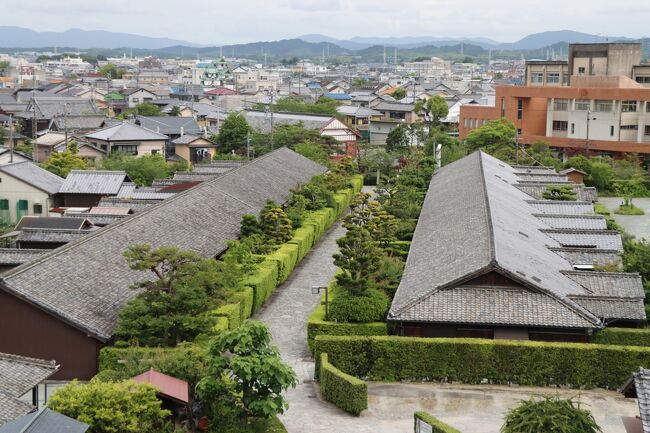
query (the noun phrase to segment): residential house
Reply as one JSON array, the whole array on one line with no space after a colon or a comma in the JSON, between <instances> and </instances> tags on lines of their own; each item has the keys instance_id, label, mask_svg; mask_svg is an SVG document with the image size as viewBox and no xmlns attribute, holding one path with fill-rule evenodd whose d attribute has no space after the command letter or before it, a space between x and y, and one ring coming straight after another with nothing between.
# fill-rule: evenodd
<instances>
[{"instance_id":1,"label":"residential house","mask_svg":"<svg viewBox=\"0 0 650 433\"><path fill-rule=\"evenodd\" d=\"M90 100L73 97L49 96L35 96L30 99L25 111L15 116L23 120L23 131L30 133L35 130L38 132L49 129L51 122L57 118L85 116L96 116L101 114L96 105Z\"/></svg>"},{"instance_id":2,"label":"residential house","mask_svg":"<svg viewBox=\"0 0 650 433\"><path fill-rule=\"evenodd\" d=\"M153 102L157 97L157 95L151 91L141 87L135 88L125 89L120 92L124 97L126 104L128 108L133 108L137 105L142 103Z\"/></svg>"},{"instance_id":3,"label":"residential house","mask_svg":"<svg viewBox=\"0 0 650 433\"><path fill-rule=\"evenodd\" d=\"M203 137L189 134L186 134L176 139L171 142L174 148L174 154L186 161L193 163L201 162L206 160L209 161L213 158L216 153L217 147L215 144Z\"/></svg>"},{"instance_id":4,"label":"residential house","mask_svg":"<svg viewBox=\"0 0 650 433\"><path fill-rule=\"evenodd\" d=\"M49 361L6 353L0 353L0 425L4 425L32 411L43 401L45 396L40 391L47 391L47 387L42 383L56 373L59 368L55 361ZM2 339L0 339L0 345L4 346ZM28 323L24 324L28 327L32 326Z\"/></svg>"},{"instance_id":5,"label":"residential house","mask_svg":"<svg viewBox=\"0 0 650 433\"><path fill-rule=\"evenodd\" d=\"M14 224L24 216L30 215L43 216L49 216L51 208L57 206L60 200L58 194L59 190L63 184L63 179L51 173L28 161L0 165L0 221L5 224Z\"/></svg>"},{"instance_id":6,"label":"residential house","mask_svg":"<svg viewBox=\"0 0 650 433\"><path fill-rule=\"evenodd\" d=\"M144 383L152 385L157 391L157 396L162 402L161 407L171 411L172 417L176 419L181 413L186 413L189 408L190 401L189 396L189 384L185 381L169 375L164 374L151 367L149 370L132 378L136 383Z\"/></svg>"},{"instance_id":7,"label":"residential house","mask_svg":"<svg viewBox=\"0 0 650 433\"><path fill-rule=\"evenodd\" d=\"M58 190L60 194L64 207L75 207L90 208L96 206L105 197L117 196L124 182L130 182L128 175L123 171L83 170L72 170L60 186Z\"/></svg>"},{"instance_id":8,"label":"residential house","mask_svg":"<svg viewBox=\"0 0 650 433\"><path fill-rule=\"evenodd\" d=\"M281 148L153 206L147 207L117 224L110 225L85 236L83 241L71 243L41 257L27 266L18 267L0 276L0 315L3 319L0 329L0 350L30 356L55 358L62 368L51 378L59 380L87 380L96 375L99 349L112 338L119 309L140 292L131 286L143 278L143 272L130 269L122 254L130 245L145 244L155 248L170 246L193 251L205 257L216 257L226 250L228 241L238 238L242 215L258 213L269 199L283 204L296 187L309 181L314 175L324 173L326 168L286 148ZM183 227L176 231L169 227Z\"/></svg>"},{"instance_id":9,"label":"residential house","mask_svg":"<svg viewBox=\"0 0 650 433\"><path fill-rule=\"evenodd\" d=\"M336 118L330 118L332 119L320 128L320 135L326 137L331 137L338 142L339 148L345 156L356 156L358 152L357 142L361 135L356 130L351 128Z\"/></svg>"},{"instance_id":10,"label":"residential house","mask_svg":"<svg viewBox=\"0 0 650 433\"><path fill-rule=\"evenodd\" d=\"M621 417L625 428L625 433L650 433L650 370L642 368L637 372L633 373L629 380L621 387L620 392L627 398L636 398L638 403L640 417Z\"/></svg>"},{"instance_id":11,"label":"residential house","mask_svg":"<svg viewBox=\"0 0 650 433\"><path fill-rule=\"evenodd\" d=\"M344 120L347 125L356 130L361 134L361 138L369 141L369 125L373 119L379 119L383 113L363 106L350 105L350 106L343 105L336 108L339 115L344 116Z\"/></svg>"},{"instance_id":12,"label":"residential house","mask_svg":"<svg viewBox=\"0 0 650 433\"><path fill-rule=\"evenodd\" d=\"M15 237L15 245L17 249L25 249L48 250L54 249L66 244L79 238L96 228L89 220L82 218L58 217L44 217L24 216L18 223L11 234Z\"/></svg>"},{"instance_id":13,"label":"residential house","mask_svg":"<svg viewBox=\"0 0 650 433\"><path fill-rule=\"evenodd\" d=\"M622 240L617 232L608 230L604 217L594 215L591 201L554 201L536 200L521 189L529 175L558 175L551 169L533 170L511 167L483 152L476 152L441 169L433 176L413 238L403 276L387 317L401 335L432 337L458 337L585 342L605 326L643 326L646 322L643 286L639 274L593 271L605 256L609 265L620 263ZM550 178L546 185L555 184L555 178Z\"/></svg>"},{"instance_id":14,"label":"residential house","mask_svg":"<svg viewBox=\"0 0 650 433\"><path fill-rule=\"evenodd\" d=\"M164 155L165 145L169 138L167 135L125 121L113 126L108 127L86 135L85 137L87 141L108 154L115 151L129 153L135 155L144 155L157 154Z\"/></svg>"},{"instance_id":15,"label":"residential house","mask_svg":"<svg viewBox=\"0 0 650 433\"><path fill-rule=\"evenodd\" d=\"M18 162L32 161L31 153L30 155L19 152L15 150L13 151L13 155L10 147L4 146L0 146L0 165Z\"/></svg>"}]
</instances>

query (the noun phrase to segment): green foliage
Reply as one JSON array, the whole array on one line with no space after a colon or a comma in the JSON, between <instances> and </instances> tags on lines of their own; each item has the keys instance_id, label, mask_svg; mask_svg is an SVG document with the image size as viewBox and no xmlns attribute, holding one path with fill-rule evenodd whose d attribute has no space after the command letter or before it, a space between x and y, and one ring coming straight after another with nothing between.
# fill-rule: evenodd
<instances>
[{"instance_id":1,"label":"green foliage","mask_svg":"<svg viewBox=\"0 0 650 433\"><path fill-rule=\"evenodd\" d=\"M266 260L260 264L256 272L255 272L245 280L245 284L251 287L254 291L253 311L257 311L270 296L277 285L278 277L278 263L271 260Z\"/></svg>"},{"instance_id":2,"label":"green foliage","mask_svg":"<svg viewBox=\"0 0 650 433\"><path fill-rule=\"evenodd\" d=\"M112 79L121 79L128 71L123 68L118 68L115 64L109 63L98 69L98 73L102 74L103 76L108 77Z\"/></svg>"},{"instance_id":3,"label":"green foliage","mask_svg":"<svg viewBox=\"0 0 650 433\"><path fill-rule=\"evenodd\" d=\"M378 268L381 256L381 252L374 242L373 238L367 228L355 225L350 225L347 229L346 235L336 241L340 251L334 255L334 263L342 270L336 277L336 282L352 296L362 296L366 293L371 277Z\"/></svg>"},{"instance_id":4,"label":"green foliage","mask_svg":"<svg viewBox=\"0 0 650 433\"><path fill-rule=\"evenodd\" d=\"M629 205L622 204L616 209L614 213L622 215L636 215L634 216L644 215L645 213L642 209L637 207L630 203Z\"/></svg>"},{"instance_id":5,"label":"green foliage","mask_svg":"<svg viewBox=\"0 0 650 433\"><path fill-rule=\"evenodd\" d=\"M277 349L271 345L271 334L263 323L248 320L236 329L224 333L215 338L211 344L206 358L207 374L197 385L197 392L206 409L214 420L223 415L224 410L235 410L237 417L246 421L250 418L258 418L269 419L284 412L288 405L281 392L296 385L297 381L296 375L290 367L282 362Z\"/></svg>"},{"instance_id":6,"label":"green foliage","mask_svg":"<svg viewBox=\"0 0 650 433\"><path fill-rule=\"evenodd\" d=\"M545 190L542 194L542 198L546 200L565 201L574 201L577 199L577 195L573 187L569 185L548 185Z\"/></svg>"},{"instance_id":7,"label":"green foliage","mask_svg":"<svg viewBox=\"0 0 650 433\"><path fill-rule=\"evenodd\" d=\"M64 178L73 170L83 170L87 168L87 165L85 161L74 153L67 150L62 152L53 152L45 162L41 164L41 167L50 172Z\"/></svg>"},{"instance_id":8,"label":"green foliage","mask_svg":"<svg viewBox=\"0 0 650 433\"><path fill-rule=\"evenodd\" d=\"M643 211L640 209L637 210L633 204L633 198L647 195L648 192L643 183L643 177L634 177L636 178L625 180L616 180L613 184L613 188L616 193L617 194L622 196L624 201L621 207L620 211L624 212L627 211L626 215L642 215ZM627 208L629 209L622 209Z\"/></svg>"},{"instance_id":9,"label":"green foliage","mask_svg":"<svg viewBox=\"0 0 650 433\"><path fill-rule=\"evenodd\" d=\"M314 343L316 336L320 335L357 336L388 335L389 331L388 326L385 322L353 323L327 321L325 317L325 303L323 294L320 303L313 311L309 317L307 323L307 332L309 349L313 354L314 348ZM332 284L329 289L332 290Z\"/></svg>"},{"instance_id":10,"label":"green foliage","mask_svg":"<svg viewBox=\"0 0 650 433\"><path fill-rule=\"evenodd\" d=\"M302 122L295 124L278 125L274 127L273 143L276 148L286 146L301 154L299 148L303 151L308 151L313 156L322 157L322 153L317 149L320 149L328 155L334 151L334 148L337 143L333 137L326 136L322 136L318 129L305 128ZM313 144L314 148L299 146L306 143Z\"/></svg>"},{"instance_id":11,"label":"green foliage","mask_svg":"<svg viewBox=\"0 0 650 433\"><path fill-rule=\"evenodd\" d=\"M407 150L410 145L410 138L408 132L408 126L400 124L389 132L386 138L386 150L389 152L403 152Z\"/></svg>"},{"instance_id":12,"label":"green foliage","mask_svg":"<svg viewBox=\"0 0 650 433\"><path fill-rule=\"evenodd\" d=\"M156 390L153 386L146 384L138 384L132 381L122 382L102 382L95 379L86 384L81 384L75 380L58 389L50 398L48 402L48 408L90 425L89 433L147 433L170 432L174 429L168 419L170 412L161 408L161 402L156 395Z\"/></svg>"},{"instance_id":13,"label":"green foliage","mask_svg":"<svg viewBox=\"0 0 650 433\"><path fill-rule=\"evenodd\" d=\"M637 240L629 236L623 236L623 241L624 251L622 256L624 269L627 272L637 272L641 275L646 292L650 292L650 243L648 240L644 239Z\"/></svg>"},{"instance_id":14,"label":"green foliage","mask_svg":"<svg viewBox=\"0 0 650 433\"><path fill-rule=\"evenodd\" d=\"M131 116L161 116L162 114L161 108L154 104L150 102L146 102L135 105L137 106L123 111L118 117L121 119L125 119Z\"/></svg>"},{"instance_id":15,"label":"green foliage","mask_svg":"<svg viewBox=\"0 0 650 433\"><path fill-rule=\"evenodd\" d=\"M330 319L338 322L357 323L362 323L379 322L384 320L389 306L389 301L387 296L381 291L374 289L366 289L362 295L354 295L347 292L343 292L337 293L330 302L329 311L330 315Z\"/></svg>"},{"instance_id":16,"label":"green foliage","mask_svg":"<svg viewBox=\"0 0 650 433\"><path fill-rule=\"evenodd\" d=\"M416 421L419 419L425 422L432 427L432 433L460 433L460 431L446 424L430 414L426 412L415 412L414 417Z\"/></svg>"},{"instance_id":17,"label":"green foliage","mask_svg":"<svg viewBox=\"0 0 650 433\"><path fill-rule=\"evenodd\" d=\"M402 88L398 88L394 90L391 95L394 99L399 100L404 99L407 95L407 93L405 89Z\"/></svg>"},{"instance_id":18,"label":"green foliage","mask_svg":"<svg viewBox=\"0 0 650 433\"><path fill-rule=\"evenodd\" d=\"M227 154L233 151L236 152L247 147L247 139L251 130L243 114L233 112L226 117L220 127L218 136L216 138L216 143L219 149L219 152Z\"/></svg>"},{"instance_id":19,"label":"green foliage","mask_svg":"<svg viewBox=\"0 0 650 433\"><path fill-rule=\"evenodd\" d=\"M637 346L650 347L650 329L646 328L621 328L607 327L594 335L591 342L598 344L630 346Z\"/></svg>"},{"instance_id":20,"label":"green foliage","mask_svg":"<svg viewBox=\"0 0 650 433\"><path fill-rule=\"evenodd\" d=\"M100 350L99 361L99 372L108 371L113 380L127 380L152 368L164 373L186 381L190 384L190 390L193 391L194 387L204 373L204 349L195 344L184 343L172 348L157 348L132 346L128 347L105 347Z\"/></svg>"},{"instance_id":21,"label":"green foliage","mask_svg":"<svg viewBox=\"0 0 650 433\"><path fill-rule=\"evenodd\" d=\"M489 121L480 127L471 131L466 137L465 142L470 151L481 149L503 160L511 160L514 153L514 146L516 134L516 129L514 124L509 120L505 118Z\"/></svg>"},{"instance_id":22,"label":"green foliage","mask_svg":"<svg viewBox=\"0 0 650 433\"><path fill-rule=\"evenodd\" d=\"M163 156L158 154L150 155L143 155L138 157L122 152L113 152L101 162L101 168L105 170L111 170L126 171L130 179L136 184L142 186L150 186L155 179L162 179L169 178L176 170L168 166Z\"/></svg>"},{"instance_id":23,"label":"green foliage","mask_svg":"<svg viewBox=\"0 0 650 433\"><path fill-rule=\"evenodd\" d=\"M432 136L436 127L440 125L440 121L448 115L449 108L445 99L438 95L436 95L425 101L420 101L416 102L414 111L419 114L423 115L429 127L429 136Z\"/></svg>"},{"instance_id":24,"label":"green foliage","mask_svg":"<svg viewBox=\"0 0 650 433\"><path fill-rule=\"evenodd\" d=\"M589 411L580 408L580 402L574 403L574 399L561 399L556 396L539 399L532 398L527 401L523 401L516 407L508 411L505 417L505 422L500 431L504 433L598 433L603 432Z\"/></svg>"},{"instance_id":25,"label":"green foliage","mask_svg":"<svg viewBox=\"0 0 650 433\"><path fill-rule=\"evenodd\" d=\"M310 141L304 141L304 142L296 144L293 148L294 151L318 163L326 166L329 160L328 150L324 146L314 143Z\"/></svg>"},{"instance_id":26,"label":"green foliage","mask_svg":"<svg viewBox=\"0 0 650 433\"><path fill-rule=\"evenodd\" d=\"M287 97L279 98L275 103L273 107L274 111L286 112L303 113L323 114L335 116L337 113L336 108L341 104L337 101L326 97L322 97L315 103L309 103L301 97ZM254 107L257 109L266 110L267 107L263 104L259 104Z\"/></svg>"},{"instance_id":27,"label":"green foliage","mask_svg":"<svg viewBox=\"0 0 650 433\"><path fill-rule=\"evenodd\" d=\"M287 216L286 212L276 203L270 200L269 200L261 211L259 224L261 232L267 242L271 244L279 245L290 240L292 235L292 222Z\"/></svg>"},{"instance_id":28,"label":"green foliage","mask_svg":"<svg viewBox=\"0 0 650 433\"><path fill-rule=\"evenodd\" d=\"M342 372L328 362L327 353L321 353L320 370L320 388L321 394L324 400L332 403L339 408L353 415L357 416L368 407L367 384L361 380Z\"/></svg>"},{"instance_id":29,"label":"green foliage","mask_svg":"<svg viewBox=\"0 0 650 433\"><path fill-rule=\"evenodd\" d=\"M445 338L419 338L390 336L380 337L317 336L315 342L315 356L318 361L320 352L328 353L331 363L343 371L354 376L380 381L421 380L446 380L473 384L480 383L485 379L494 384L515 384L537 386L564 385L575 387L594 387L617 388L629 378L630 373L640 367L650 367L650 348L599 345L592 344Z\"/></svg>"}]
</instances>

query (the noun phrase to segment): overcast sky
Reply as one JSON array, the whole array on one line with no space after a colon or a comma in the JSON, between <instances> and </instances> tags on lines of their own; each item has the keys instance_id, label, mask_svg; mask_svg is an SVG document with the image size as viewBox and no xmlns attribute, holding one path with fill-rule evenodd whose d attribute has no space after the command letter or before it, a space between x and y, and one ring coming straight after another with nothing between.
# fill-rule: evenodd
<instances>
[{"instance_id":1,"label":"overcast sky","mask_svg":"<svg viewBox=\"0 0 650 433\"><path fill-rule=\"evenodd\" d=\"M528 34L549 30L568 29L606 36L642 37L650 34L647 26L650 15L650 0L545 0L541 1L519 0L283 0L114 0L106 1L84 0L0 0L0 24L25 27L40 31L62 31L74 27L92 30L104 30L178 39L204 44L223 44L292 38L305 34L318 33L342 39L358 36L392 36L485 37L504 42L515 41Z\"/></svg>"}]
</instances>

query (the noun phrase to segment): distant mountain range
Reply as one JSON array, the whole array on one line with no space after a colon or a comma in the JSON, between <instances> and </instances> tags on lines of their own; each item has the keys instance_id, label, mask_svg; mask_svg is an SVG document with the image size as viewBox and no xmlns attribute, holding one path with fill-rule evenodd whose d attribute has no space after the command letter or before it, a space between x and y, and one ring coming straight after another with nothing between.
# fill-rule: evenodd
<instances>
[{"instance_id":1,"label":"distant mountain range","mask_svg":"<svg viewBox=\"0 0 650 433\"><path fill-rule=\"evenodd\" d=\"M97 48L113 49L123 47L128 47L146 49L155 49L178 45L193 47L201 47L202 45L186 41L167 38L157 38L131 34L92 30L72 29L62 32L39 32L25 28L9 26L0 26L0 47L23 48L58 47L71 47L80 49Z\"/></svg>"}]
</instances>

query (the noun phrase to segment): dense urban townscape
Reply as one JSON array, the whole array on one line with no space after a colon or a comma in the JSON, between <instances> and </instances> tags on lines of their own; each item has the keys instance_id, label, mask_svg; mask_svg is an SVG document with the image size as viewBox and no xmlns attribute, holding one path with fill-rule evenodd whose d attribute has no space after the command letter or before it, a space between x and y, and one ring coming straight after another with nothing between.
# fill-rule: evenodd
<instances>
[{"instance_id":1,"label":"dense urban townscape","mask_svg":"<svg viewBox=\"0 0 650 433\"><path fill-rule=\"evenodd\" d=\"M0 433L113 433L196 432L223 433L616 433L650 433L650 241L650 39L559 31L536 33L510 44L479 37L395 37L338 39L312 34L293 39L208 46L179 40L106 31L40 32L17 27L0 14ZM397 29L404 23L402 15L391 19ZM411 7L417 21L420 4Z\"/></svg>"}]
</instances>

